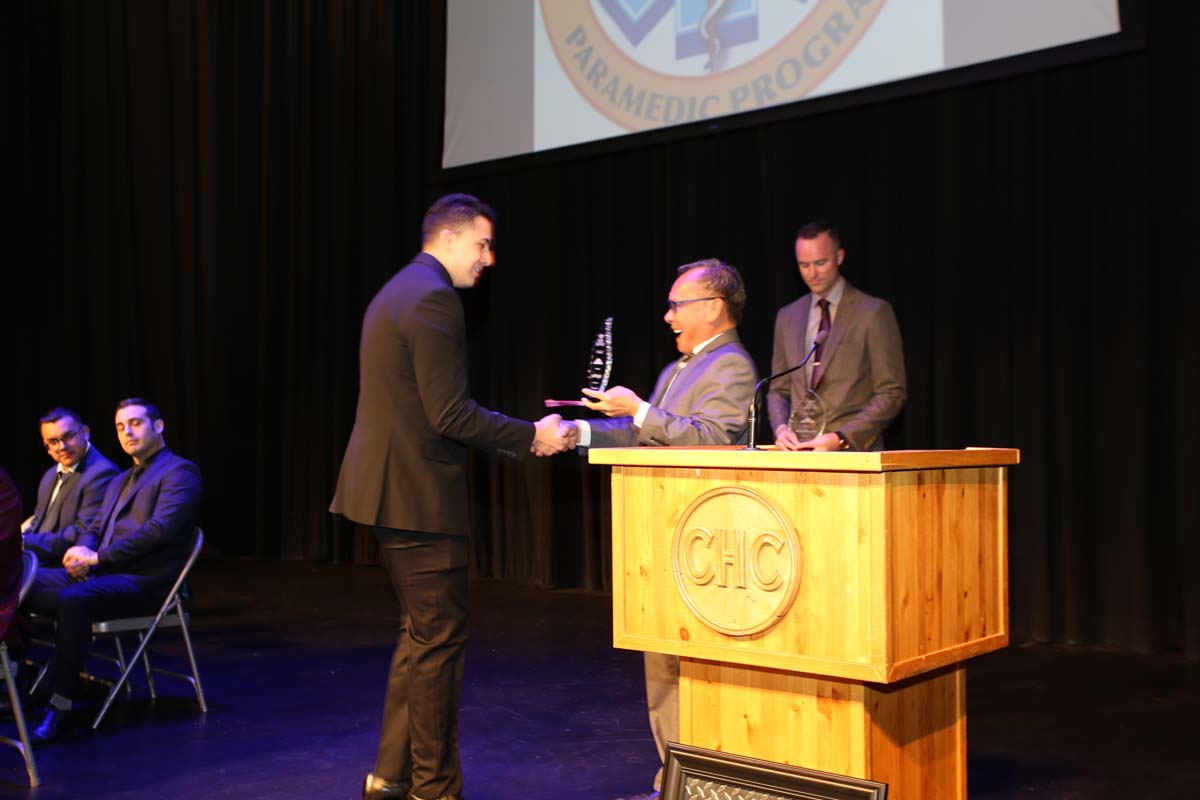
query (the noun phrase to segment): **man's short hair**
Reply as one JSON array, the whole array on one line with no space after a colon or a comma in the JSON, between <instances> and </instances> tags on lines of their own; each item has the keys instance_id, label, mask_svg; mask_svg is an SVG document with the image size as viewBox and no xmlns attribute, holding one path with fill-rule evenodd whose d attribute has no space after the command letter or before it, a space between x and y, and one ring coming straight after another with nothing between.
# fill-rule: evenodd
<instances>
[{"instance_id":1,"label":"man's short hair","mask_svg":"<svg viewBox=\"0 0 1200 800\"><path fill-rule=\"evenodd\" d=\"M114 413L126 407L138 405L145 408L147 416L152 422L162 420L162 416L157 407L152 403L140 397L130 397L120 401L116 406Z\"/></svg>"},{"instance_id":2,"label":"man's short hair","mask_svg":"<svg viewBox=\"0 0 1200 800\"><path fill-rule=\"evenodd\" d=\"M802 238L809 240L814 239L823 233L828 235L834 245L835 250L841 249L840 235L834 226L829 222L825 220L817 220L804 225L798 230L794 241Z\"/></svg>"},{"instance_id":3,"label":"man's short hair","mask_svg":"<svg viewBox=\"0 0 1200 800\"><path fill-rule=\"evenodd\" d=\"M82 425L83 421L80 415L76 412L65 407L59 406L48 411L39 418L39 425L50 424L67 417L71 418L76 422Z\"/></svg>"},{"instance_id":4,"label":"man's short hair","mask_svg":"<svg viewBox=\"0 0 1200 800\"><path fill-rule=\"evenodd\" d=\"M472 223L476 217L483 216L495 225L495 212L490 206L472 195L457 193L443 196L434 202L425 214L422 224L422 244L428 244L440 230L447 228L456 231Z\"/></svg>"},{"instance_id":5,"label":"man's short hair","mask_svg":"<svg viewBox=\"0 0 1200 800\"><path fill-rule=\"evenodd\" d=\"M729 317L735 326L740 323L746 300L746 294L743 279L736 268L716 258L709 258L683 265L678 268L677 274L681 275L694 269L704 270L700 281L708 291L724 300Z\"/></svg>"}]
</instances>

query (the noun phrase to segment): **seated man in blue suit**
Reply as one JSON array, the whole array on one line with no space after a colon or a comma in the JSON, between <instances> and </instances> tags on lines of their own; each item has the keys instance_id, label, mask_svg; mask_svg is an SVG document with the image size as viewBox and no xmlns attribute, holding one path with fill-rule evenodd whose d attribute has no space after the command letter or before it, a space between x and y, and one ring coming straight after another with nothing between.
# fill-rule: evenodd
<instances>
[{"instance_id":1,"label":"seated man in blue suit","mask_svg":"<svg viewBox=\"0 0 1200 800\"><path fill-rule=\"evenodd\" d=\"M46 471L40 480L34 513L21 526L25 548L36 553L42 565L59 565L68 548L75 544L81 531L88 529L95 522L108 484L120 470L90 442L90 429L76 412L58 406L40 418L40 431L45 448L56 465Z\"/></svg>"},{"instance_id":2,"label":"seated man in blue suit","mask_svg":"<svg viewBox=\"0 0 1200 800\"><path fill-rule=\"evenodd\" d=\"M202 491L201 475L195 464L174 454L164 445L164 422L156 406L140 398L130 398L118 404L114 422L121 446L133 460L133 467L111 481L94 524L79 534L78 542L64 553L62 567L41 569L22 608L56 618L56 646L48 665L47 684L51 696L44 717L31 738L37 747L58 740L67 728L70 710L79 690L94 620L156 613L186 561Z\"/></svg>"}]
</instances>

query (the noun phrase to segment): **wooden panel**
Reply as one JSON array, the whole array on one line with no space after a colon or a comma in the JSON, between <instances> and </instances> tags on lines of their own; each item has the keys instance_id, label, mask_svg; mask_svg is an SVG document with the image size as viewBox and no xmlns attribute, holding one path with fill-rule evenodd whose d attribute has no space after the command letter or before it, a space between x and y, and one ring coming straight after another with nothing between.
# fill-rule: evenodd
<instances>
[{"instance_id":1,"label":"wooden panel","mask_svg":"<svg viewBox=\"0 0 1200 800\"><path fill-rule=\"evenodd\" d=\"M680 737L683 742L715 750L857 777L866 777L868 747L864 685L851 681L832 681L811 676L689 659L681 660L680 701Z\"/></svg>"},{"instance_id":2,"label":"wooden panel","mask_svg":"<svg viewBox=\"0 0 1200 800\"><path fill-rule=\"evenodd\" d=\"M888 680L894 680L1007 645L1006 548L1004 469L1000 468L967 468L950 470L927 470L888 474L888 509L891 533L891 591L890 646Z\"/></svg>"},{"instance_id":3,"label":"wooden panel","mask_svg":"<svg viewBox=\"0 0 1200 800\"><path fill-rule=\"evenodd\" d=\"M884 683L898 680L1005 646L1008 642L1006 469L991 467L868 472L714 469L699 467L618 466L613 468L614 638L615 646ZM742 635L704 618L703 609L680 594L687 578L677 567L671 543L677 527L695 500L721 488L758 496L795 530L800 554L799 585L786 618L760 632ZM727 605L761 600L734 597ZM730 529L745 522L731 518Z\"/></svg>"},{"instance_id":4,"label":"wooden panel","mask_svg":"<svg viewBox=\"0 0 1200 800\"><path fill-rule=\"evenodd\" d=\"M952 668L888 686L827 679L813 676L684 658L681 662L680 699L680 738L685 744L888 783L890 800L966 800L966 747L965 668Z\"/></svg>"},{"instance_id":5,"label":"wooden panel","mask_svg":"<svg viewBox=\"0 0 1200 800\"><path fill-rule=\"evenodd\" d=\"M1019 463L1019 450L1005 448L972 448L964 450L929 450L862 452L785 452L773 448L754 450L731 446L727 447L659 447L595 448L588 451L589 463L619 466L645 466L723 468L745 470L809 470L843 472L879 472L964 467L1007 466Z\"/></svg>"},{"instance_id":6,"label":"wooden panel","mask_svg":"<svg viewBox=\"0 0 1200 800\"><path fill-rule=\"evenodd\" d=\"M967 796L965 667L959 666L888 686L869 685L865 687L869 726L868 778L889 784L888 800L922 800L929 798L964 800Z\"/></svg>"},{"instance_id":7,"label":"wooden panel","mask_svg":"<svg viewBox=\"0 0 1200 800\"><path fill-rule=\"evenodd\" d=\"M613 469L614 613L614 643L618 646L830 675L877 680L886 680L886 561L883 536L885 515L882 475L865 473L796 472L635 467L618 467ZM712 629L685 605L676 582L670 546L674 532L688 506L705 491L724 486L746 487L776 505L797 531L801 553L798 590L790 613L775 626L751 636L730 636Z\"/></svg>"}]
</instances>

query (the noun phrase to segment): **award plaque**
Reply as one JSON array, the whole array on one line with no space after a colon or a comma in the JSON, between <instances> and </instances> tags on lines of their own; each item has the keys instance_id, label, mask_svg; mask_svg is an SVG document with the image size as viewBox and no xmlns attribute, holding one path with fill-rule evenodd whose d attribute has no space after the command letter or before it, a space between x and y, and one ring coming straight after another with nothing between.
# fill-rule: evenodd
<instances>
[{"instance_id":1,"label":"award plaque","mask_svg":"<svg viewBox=\"0 0 1200 800\"><path fill-rule=\"evenodd\" d=\"M584 382L586 388L601 392L606 390L610 379L613 361L612 330L613 317L607 317L593 342L589 355ZM546 407L583 406L582 400L560 400L546 399L544 403Z\"/></svg>"},{"instance_id":2,"label":"award plaque","mask_svg":"<svg viewBox=\"0 0 1200 800\"><path fill-rule=\"evenodd\" d=\"M827 417L827 409L821 398L815 391L810 389L802 396L793 402L793 406L789 421L789 427L801 442L809 441L822 435L826 431Z\"/></svg>"}]
</instances>

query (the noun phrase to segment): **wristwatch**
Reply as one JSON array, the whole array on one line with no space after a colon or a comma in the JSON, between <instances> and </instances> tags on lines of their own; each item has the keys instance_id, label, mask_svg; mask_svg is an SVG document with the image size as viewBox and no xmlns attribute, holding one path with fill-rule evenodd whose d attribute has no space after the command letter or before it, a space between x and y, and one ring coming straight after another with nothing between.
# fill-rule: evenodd
<instances>
[{"instance_id":1,"label":"wristwatch","mask_svg":"<svg viewBox=\"0 0 1200 800\"><path fill-rule=\"evenodd\" d=\"M840 443L839 450L850 450L851 444L847 437L840 431L836 431L836 434L839 439Z\"/></svg>"}]
</instances>

